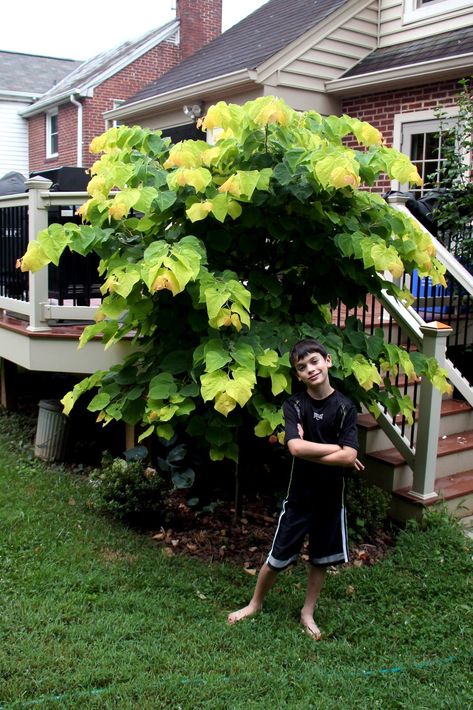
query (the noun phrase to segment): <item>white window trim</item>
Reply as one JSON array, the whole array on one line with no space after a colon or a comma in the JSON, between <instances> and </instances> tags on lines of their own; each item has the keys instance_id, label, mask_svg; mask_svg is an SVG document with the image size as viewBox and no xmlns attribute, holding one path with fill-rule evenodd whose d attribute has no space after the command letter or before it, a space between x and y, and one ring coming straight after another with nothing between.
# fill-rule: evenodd
<instances>
[{"instance_id":1,"label":"white window trim","mask_svg":"<svg viewBox=\"0 0 473 710\"><path fill-rule=\"evenodd\" d=\"M471 8L471 0L440 0L429 3L423 6L419 6L418 0L404 0L403 23L406 24L431 19L443 14L450 13L462 9Z\"/></svg>"},{"instance_id":2,"label":"white window trim","mask_svg":"<svg viewBox=\"0 0 473 710\"><path fill-rule=\"evenodd\" d=\"M51 152L51 116L58 116L58 109L53 109L55 110L49 111L46 115L46 158L53 158L58 156L58 151L54 152Z\"/></svg>"},{"instance_id":3,"label":"white window trim","mask_svg":"<svg viewBox=\"0 0 473 710\"><path fill-rule=\"evenodd\" d=\"M112 109L115 109L120 107L125 101L125 99L113 99L112 104ZM121 124L119 119L112 119L111 124L111 126L106 126L109 127L117 127Z\"/></svg>"},{"instance_id":4,"label":"white window trim","mask_svg":"<svg viewBox=\"0 0 473 710\"><path fill-rule=\"evenodd\" d=\"M395 114L394 118L393 139L393 148L401 151L404 124L419 123L424 123L428 121L439 120L434 110L428 109L423 111ZM446 119L458 117L458 107L453 106L451 107L442 108L442 112ZM391 190L401 190L402 187L400 182L396 180L391 180Z\"/></svg>"}]
</instances>

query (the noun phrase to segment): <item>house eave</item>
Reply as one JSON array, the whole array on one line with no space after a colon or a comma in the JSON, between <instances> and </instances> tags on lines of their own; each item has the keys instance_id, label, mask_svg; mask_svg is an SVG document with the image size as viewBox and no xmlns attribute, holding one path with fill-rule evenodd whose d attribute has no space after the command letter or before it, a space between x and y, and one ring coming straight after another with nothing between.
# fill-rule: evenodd
<instances>
[{"instance_id":1,"label":"house eave","mask_svg":"<svg viewBox=\"0 0 473 710\"><path fill-rule=\"evenodd\" d=\"M26 102L24 101L31 102L37 100L43 94L35 92L37 93L19 91L15 91L4 89L0 89L0 99L5 99L11 101Z\"/></svg>"},{"instance_id":2,"label":"house eave","mask_svg":"<svg viewBox=\"0 0 473 710\"><path fill-rule=\"evenodd\" d=\"M450 58L424 62L367 73L333 80L326 82L325 89L327 93L335 95L349 95L374 93L380 90L428 83L434 80L442 80L458 76L473 71L473 53L468 53Z\"/></svg>"},{"instance_id":3,"label":"house eave","mask_svg":"<svg viewBox=\"0 0 473 710\"><path fill-rule=\"evenodd\" d=\"M195 96L203 99L215 94L220 94L224 91L233 90L253 86L258 83L256 71L245 69L192 84L154 96L105 112L104 116L106 120L126 119L131 116L136 117L147 114L156 109L163 110L188 100L190 96Z\"/></svg>"},{"instance_id":4,"label":"house eave","mask_svg":"<svg viewBox=\"0 0 473 710\"><path fill-rule=\"evenodd\" d=\"M42 100L20 111L20 115L25 118L29 118L33 116L44 112L56 106L69 101L71 95L73 95L77 98L85 98L91 96L91 91L83 88L72 88L67 91L53 96L48 99Z\"/></svg>"}]
</instances>

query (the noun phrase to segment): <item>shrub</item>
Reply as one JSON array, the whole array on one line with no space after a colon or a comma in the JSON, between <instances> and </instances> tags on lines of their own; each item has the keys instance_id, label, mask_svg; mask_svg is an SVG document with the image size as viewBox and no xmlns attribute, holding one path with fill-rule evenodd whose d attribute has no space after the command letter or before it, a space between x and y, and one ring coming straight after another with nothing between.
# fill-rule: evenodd
<instances>
[{"instance_id":1,"label":"shrub","mask_svg":"<svg viewBox=\"0 0 473 710\"><path fill-rule=\"evenodd\" d=\"M125 522L132 524L145 524L159 519L163 508L163 502L165 490L165 482L161 476L155 469L148 466L141 460L127 460L116 458L104 457L101 468L94 470L90 477L90 481L92 485L92 503L99 510L110 514Z\"/></svg>"},{"instance_id":2,"label":"shrub","mask_svg":"<svg viewBox=\"0 0 473 710\"><path fill-rule=\"evenodd\" d=\"M389 493L370 483L356 474L347 477L346 494L345 498L347 510L348 525L351 535L356 539L369 537L381 529L387 520L391 498Z\"/></svg>"}]
</instances>

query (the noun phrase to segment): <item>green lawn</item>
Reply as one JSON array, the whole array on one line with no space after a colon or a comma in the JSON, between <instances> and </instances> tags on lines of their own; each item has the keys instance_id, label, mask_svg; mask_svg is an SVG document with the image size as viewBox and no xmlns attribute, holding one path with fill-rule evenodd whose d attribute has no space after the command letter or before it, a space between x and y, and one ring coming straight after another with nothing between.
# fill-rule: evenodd
<instances>
[{"instance_id":1,"label":"green lawn","mask_svg":"<svg viewBox=\"0 0 473 710\"><path fill-rule=\"evenodd\" d=\"M0 413L0 595L2 606L0 625L0 709L37 708L238 709L315 708L319 709L400 708L415 710L438 708L473 709L471 678L473 652L472 582L472 545L456 526L439 516L424 530L412 528L400 536L395 552L373 568L352 568L330 576L319 607L318 618L326 638L317 644L304 635L297 622L305 578L303 564L282 576L263 613L232 628L226 625L226 613L247 600L255 580L229 564L206 565L183 557L167 557L146 538L98 516L88 505L88 489L84 478L32 459L29 432L20 426L20 420Z\"/></svg>"}]
</instances>

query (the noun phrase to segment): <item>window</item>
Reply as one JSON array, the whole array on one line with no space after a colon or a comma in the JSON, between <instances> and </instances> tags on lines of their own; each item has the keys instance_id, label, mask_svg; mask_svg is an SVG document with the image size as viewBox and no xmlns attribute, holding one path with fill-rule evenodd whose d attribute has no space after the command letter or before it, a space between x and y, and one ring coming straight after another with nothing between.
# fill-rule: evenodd
<instances>
[{"instance_id":1,"label":"window","mask_svg":"<svg viewBox=\"0 0 473 710\"><path fill-rule=\"evenodd\" d=\"M420 197L434 187L443 158L442 153L442 146L451 136L448 130L447 122L442 122L442 128L438 120L404 124L402 151L408 155L418 171L423 181L422 187L405 187Z\"/></svg>"},{"instance_id":2,"label":"window","mask_svg":"<svg viewBox=\"0 0 473 710\"><path fill-rule=\"evenodd\" d=\"M58 113L56 109L55 111L48 113L46 117L46 157L49 158L54 157L58 155Z\"/></svg>"},{"instance_id":3,"label":"window","mask_svg":"<svg viewBox=\"0 0 473 710\"><path fill-rule=\"evenodd\" d=\"M118 108L124 103L124 99L114 99L112 104L112 108L114 109ZM120 119L113 119L112 124L113 127L117 127L121 125Z\"/></svg>"},{"instance_id":4,"label":"window","mask_svg":"<svg viewBox=\"0 0 473 710\"><path fill-rule=\"evenodd\" d=\"M415 193L418 198L432 188L435 178L443 159L442 152L442 147L451 135L448 128L453 125L458 111L456 107L445 109L446 117L440 121L435 115L434 111L430 110L395 115L394 124L393 146L409 156L412 161L416 166L418 171L424 182L421 187L405 184L393 183L393 189L408 190ZM442 126L442 134L439 133Z\"/></svg>"},{"instance_id":5,"label":"window","mask_svg":"<svg viewBox=\"0 0 473 710\"><path fill-rule=\"evenodd\" d=\"M458 10L471 8L471 0L404 0L404 8L403 21L406 23L421 21Z\"/></svg>"}]
</instances>

